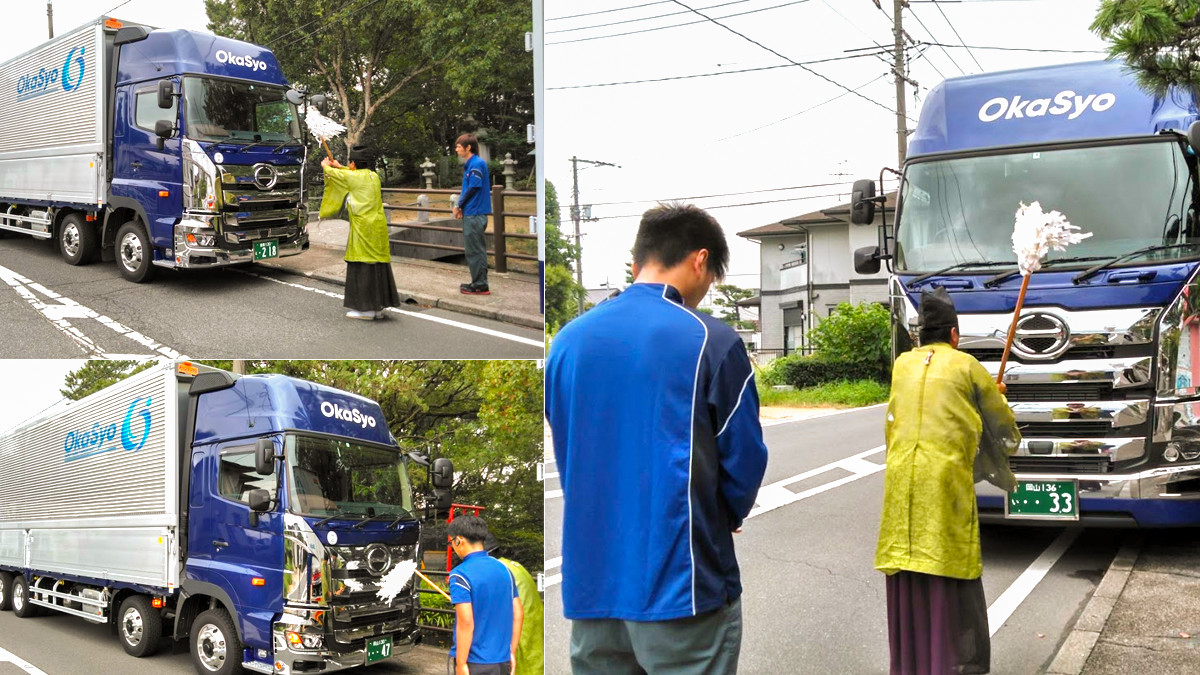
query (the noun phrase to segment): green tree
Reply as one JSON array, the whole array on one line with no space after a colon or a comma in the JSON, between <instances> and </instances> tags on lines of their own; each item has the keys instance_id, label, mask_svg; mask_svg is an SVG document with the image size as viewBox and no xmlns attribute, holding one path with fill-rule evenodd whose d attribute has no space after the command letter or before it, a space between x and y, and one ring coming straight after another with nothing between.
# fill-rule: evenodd
<instances>
[{"instance_id":1,"label":"green tree","mask_svg":"<svg viewBox=\"0 0 1200 675\"><path fill-rule=\"evenodd\" d=\"M1180 86L1195 92L1200 91L1200 0L1102 0L1090 29L1109 42L1109 56L1122 59L1133 68L1142 87L1156 94L1162 95L1172 86Z\"/></svg>"},{"instance_id":2,"label":"green tree","mask_svg":"<svg viewBox=\"0 0 1200 675\"><path fill-rule=\"evenodd\" d=\"M732 284L718 284L715 288L717 295L712 302L723 310L718 318L735 328L750 329L754 328L754 321L744 321L741 316L739 302L753 297L756 293L750 289L744 289Z\"/></svg>"},{"instance_id":3,"label":"green tree","mask_svg":"<svg viewBox=\"0 0 1200 675\"><path fill-rule=\"evenodd\" d=\"M128 360L96 360L89 360L80 368L67 374L64 383L64 388L59 390L63 397L73 401L79 400L156 364L153 360L140 361Z\"/></svg>"},{"instance_id":4,"label":"green tree","mask_svg":"<svg viewBox=\"0 0 1200 675\"><path fill-rule=\"evenodd\" d=\"M578 248L563 235L560 227L561 219L556 189L552 183L547 180L545 210L547 219L545 236L546 264L546 282L545 299L547 332L552 334L578 315L578 300L581 289L574 276L573 267L578 262Z\"/></svg>"},{"instance_id":5,"label":"green tree","mask_svg":"<svg viewBox=\"0 0 1200 675\"><path fill-rule=\"evenodd\" d=\"M824 360L854 363L887 363L890 358L890 317L888 309L878 303L864 303L857 305L841 302L828 317L818 322L809 335L817 357Z\"/></svg>"}]
</instances>

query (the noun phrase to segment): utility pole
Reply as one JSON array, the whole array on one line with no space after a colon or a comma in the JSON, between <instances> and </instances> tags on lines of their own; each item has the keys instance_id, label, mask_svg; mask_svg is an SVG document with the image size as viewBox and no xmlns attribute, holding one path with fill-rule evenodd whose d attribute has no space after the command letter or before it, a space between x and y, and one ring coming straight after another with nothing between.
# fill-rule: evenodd
<instances>
[{"instance_id":1,"label":"utility pole","mask_svg":"<svg viewBox=\"0 0 1200 675\"><path fill-rule=\"evenodd\" d=\"M48 27L49 37L51 40L54 36L53 25L53 17L52 0L47 0L47 9Z\"/></svg>"},{"instance_id":2,"label":"utility pole","mask_svg":"<svg viewBox=\"0 0 1200 675\"><path fill-rule=\"evenodd\" d=\"M574 234L577 254L576 263L576 276L579 287L579 292L577 310L577 315L581 315L584 311L585 293L582 277L582 257L581 224L582 216L579 198L578 164L583 163L601 166L620 167L614 164L605 162L580 159L573 156L571 160L573 177L573 201L571 214L574 225Z\"/></svg>"},{"instance_id":3,"label":"utility pole","mask_svg":"<svg viewBox=\"0 0 1200 675\"><path fill-rule=\"evenodd\" d=\"M898 159L898 166L902 166L906 157L907 135L906 102L905 85L907 78L905 71L904 35L902 25L902 9L907 4L907 0L893 0L894 56L894 73L896 92Z\"/></svg>"}]
</instances>

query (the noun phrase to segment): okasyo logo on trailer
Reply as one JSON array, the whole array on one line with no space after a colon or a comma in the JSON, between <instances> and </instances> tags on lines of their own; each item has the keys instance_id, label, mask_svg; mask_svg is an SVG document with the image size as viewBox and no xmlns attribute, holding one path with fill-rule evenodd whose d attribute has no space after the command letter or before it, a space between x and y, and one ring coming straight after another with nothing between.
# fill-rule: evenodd
<instances>
[{"instance_id":1,"label":"okasyo logo on trailer","mask_svg":"<svg viewBox=\"0 0 1200 675\"><path fill-rule=\"evenodd\" d=\"M364 413L356 408L352 409L344 408L339 405L324 400L320 405L320 409L323 416L337 419L359 425L363 428L371 427L372 428L376 427L377 422L375 417Z\"/></svg>"},{"instance_id":2,"label":"okasyo logo on trailer","mask_svg":"<svg viewBox=\"0 0 1200 675\"><path fill-rule=\"evenodd\" d=\"M71 92L77 90L82 83L85 75L85 47L75 47L68 52L61 68L41 68L35 73L27 73L17 79L17 101L23 101L57 91Z\"/></svg>"},{"instance_id":3,"label":"okasyo logo on trailer","mask_svg":"<svg viewBox=\"0 0 1200 675\"><path fill-rule=\"evenodd\" d=\"M95 422L90 427L68 432L64 440L64 461L69 462L120 449L131 452L140 450L145 444L150 434L152 423L150 408L152 399L148 397L144 399L139 397L132 402L127 409L122 421Z\"/></svg>"},{"instance_id":4,"label":"okasyo logo on trailer","mask_svg":"<svg viewBox=\"0 0 1200 675\"><path fill-rule=\"evenodd\" d=\"M1089 111L1101 113L1113 107L1117 100L1116 95L1110 92L1106 93L1081 95L1071 90L1064 90L1049 98L1024 99L1019 95L1011 98L999 97L991 99L982 105L978 112L978 118L984 122L991 122L1001 119L1007 120L1040 117L1048 115L1055 116L1067 115L1067 120L1074 120Z\"/></svg>"}]
</instances>

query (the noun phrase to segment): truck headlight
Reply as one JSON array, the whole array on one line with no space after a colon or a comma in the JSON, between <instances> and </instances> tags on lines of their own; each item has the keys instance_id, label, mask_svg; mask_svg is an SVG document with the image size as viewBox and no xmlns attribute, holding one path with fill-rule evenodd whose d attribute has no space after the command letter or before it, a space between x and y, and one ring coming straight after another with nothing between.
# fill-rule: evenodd
<instances>
[{"instance_id":1,"label":"truck headlight","mask_svg":"<svg viewBox=\"0 0 1200 675\"><path fill-rule=\"evenodd\" d=\"M312 650L324 649L323 635L306 634L293 631L286 631L285 636L289 644L294 648L300 648Z\"/></svg>"}]
</instances>

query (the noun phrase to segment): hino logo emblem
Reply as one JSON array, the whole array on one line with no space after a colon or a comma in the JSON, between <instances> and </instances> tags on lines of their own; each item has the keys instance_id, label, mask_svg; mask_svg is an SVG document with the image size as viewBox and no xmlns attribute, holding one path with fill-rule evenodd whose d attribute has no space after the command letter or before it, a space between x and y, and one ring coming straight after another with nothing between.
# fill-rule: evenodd
<instances>
[{"instance_id":1,"label":"hino logo emblem","mask_svg":"<svg viewBox=\"0 0 1200 675\"><path fill-rule=\"evenodd\" d=\"M1051 359L1060 356L1070 345L1070 330L1061 318L1049 313L1034 312L1022 316L1017 324L1013 342L1013 350L1022 356L1031 359Z\"/></svg>"},{"instance_id":2,"label":"hino logo emblem","mask_svg":"<svg viewBox=\"0 0 1200 675\"><path fill-rule=\"evenodd\" d=\"M375 543L368 546L364 553L365 563L367 571L372 575L376 577L382 576L391 566L391 553L388 547L379 543Z\"/></svg>"},{"instance_id":3,"label":"hino logo emblem","mask_svg":"<svg viewBox=\"0 0 1200 675\"><path fill-rule=\"evenodd\" d=\"M261 163L254 166L254 181L257 187L263 190L270 190L275 186L278 180L278 173L273 165Z\"/></svg>"}]
</instances>

